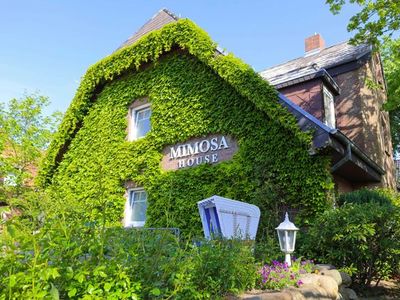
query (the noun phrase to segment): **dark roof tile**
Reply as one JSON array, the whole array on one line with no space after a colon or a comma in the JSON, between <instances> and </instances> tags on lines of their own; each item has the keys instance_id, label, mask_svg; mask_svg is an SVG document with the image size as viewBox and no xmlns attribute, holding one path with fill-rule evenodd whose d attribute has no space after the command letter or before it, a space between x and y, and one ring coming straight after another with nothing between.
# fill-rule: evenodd
<instances>
[{"instance_id":1,"label":"dark roof tile","mask_svg":"<svg viewBox=\"0 0 400 300\"><path fill-rule=\"evenodd\" d=\"M176 22L179 18L174 14L168 10L164 8L165 9L162 9L156 14L147 22L133 35L118 48L119 49L130 45L134 43L139 39L148 33L155 30L159 29L168 24L174 22Z\"/></svg>"},{"instance_id":2,"label":"dark roof tile","mask_svg":"<svg viewBox=\"0 0 400 300\"><path fill-rule=\"evenodd\" d=\"M339 44L326 48L315 54L298 58L276 66L267 69L259 73L262 77L268 81L273 85L278 85L288 81L305 77L305 76L314 74L322 69L326 69L356 60L371 52L371 47L367 45L362 45L356 46L350 45L347 41Z\"/></svg>"}]
</instances>

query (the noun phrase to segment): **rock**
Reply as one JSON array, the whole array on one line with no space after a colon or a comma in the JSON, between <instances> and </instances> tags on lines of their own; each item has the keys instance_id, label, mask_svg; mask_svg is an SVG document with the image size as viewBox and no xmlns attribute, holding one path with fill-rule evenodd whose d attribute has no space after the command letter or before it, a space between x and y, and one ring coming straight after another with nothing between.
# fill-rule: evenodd
<instances>
[{"instance_id":1,"label":"rock","mask_svg":"<svg viewBox=\"0 0 400 300\"><path fill-rule=\"evenodd\" d=\"M346 287L349 287L351 285L352 281L351 277L346 273L341 271L339 271L342 281L342 285Z\"/></svg>"},{"instance_id":2,"label":"rock","mask_svg":"<svg viewBox=\"0 0 400 300\"><path fill-rule=\"evenodd\" d=\"M348 300L357 300L358 298L358 297L354 290L351 289L343 286L341 286L339 290L339 294L341 295L341 299Z\"/></svg>"},{"instance_id":3,"label":"rock","mask_svg":"<svg viewBox=\"0 0 400 300\"><path fill-rule=\"evenodd\" d=\"M324 270L333 270L337 269L332 265L328 264L316 264L314 267L314 269L320 271L320 272Z\"/></svg>"},{"instance_id":4,"label":"rock","mask_svg":"<svg viewBox=\"0 0 400 300\"><path fill-rule=\"evenodd\" d=\"M336 282L339 287L342 283L342 277L340 273L340 272L335 269L323 269L320 271L320 275L323 275L332 277Z\"/></svg>"},{"instance_id":5,"label":"rock","mask_svg":"<svg viewBox=\"0 0 400 300\"><path fill-rule=\"evenodd\" d=\"M335 299L337 298L339 293L338 292L339 290L338 285L334 278L333 278L329 276L321 275L319 278L319 282L321 287L326 290L328 296L332 298L330 299Z\"/></svg>"},{"instance_id":6,"label":"rock","mask_svg":"<svg viewBox=\"0 0 400 300\"><path fill-rule=\"evenodd\" d=\"M336 298L332 298L325 289L320 286L311 284L304 284L306 285L302 285L300 288L294 289L296 288L291 288L290 291L296 295L295 293L299 293L301 294L303 298L294 298L292 299L322 300L336 300Z\"/></svg>"},{"instance_id":7,"label":"rock","mask_svg":"<svg viewBox=\"0 0 400 300\"><path fill-rule=\"evenodd\" d=\"M303 284L307 285L309 284L319 286L319 279L320 275L316 274L311 274L307 273L300 276L300 280L304 283Z\"/></svg>"},{"instance_id":8,"label":"rock","mask_svg":"<svg viewBox=\"0 0 400 300\"><path fill-rule=\"evenodd\" d=\"M249 294L245 294L241 295L239 299L252 300L306 300L303 298L298 298L294 299L291 294L285 291L281 291L283 292L271 292L273 293L268 292L262 293L255 295Z\"/></svg>"},{"instance_id":9,"label":"rock","mask_svg":"<svg viewBox=\"0 0 400 300\"><path fill-rule=\"evenodd\" d=\"M310 299L317 299L315 295L319 293L326 299L335 299L339 296L338 289L338 285L335 279L330 276L314 274L305 274L300 277L300 280L304 283L301 285L299 290L306 290L307 292L306 294L302 292L303 295L307 298L309 293L314 297Z\"/></svg>"},{"instance_id":10,"label":"rock","mask_svg":"<svg viewBox=\"0 0 400 300\"><path fill-rule=\"evenodd\" d=\"M299 289L292 287L294 288L288 288L284 290L286 292L290 294L291 295L291 299L296 300L306 300L306 299Z\"/></svg>"}]
</instances>

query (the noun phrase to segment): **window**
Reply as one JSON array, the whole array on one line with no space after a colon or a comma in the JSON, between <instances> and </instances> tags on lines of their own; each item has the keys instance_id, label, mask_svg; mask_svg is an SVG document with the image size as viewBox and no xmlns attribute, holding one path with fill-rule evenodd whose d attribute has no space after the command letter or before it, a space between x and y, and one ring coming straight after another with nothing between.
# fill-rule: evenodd
<instances>
[{"instance_id":1,"label":"window","mask_svg":"<svg viewBox=\"0 0 400 300\"><path fill-rule=\"evenodd\" d=\"M129 134L129 140L135 140L143 137L150 131L151 127L150 121L151 113L151 109L149 104L144 105L133 109L131 109L131 118Z\"/></svg>"},{"instance_id":2,"label":"window","mask_svg":"<svg viewBox=\"0 0 400 300\"><path fill-rule=\"evenodd\" d=\"M323 92L324 110L325 112L324 123L328 126L332 128L336 128L335 108L334 103L334 97L332 93L324 86L323 87Z\"/></svg>"},{"instance_id":3,"label":"window","mask_svg":"<svg viewBox=\"0 0 400 300\"><path fill-rule=\"evenodd\" d=\"M128 190L128 194L127 201L125 207L125 214L124 223L125 227L140 227L144 226L146 218L147 202L147 193L141 188L136 188Z\"/></svg>"}]
</instances>

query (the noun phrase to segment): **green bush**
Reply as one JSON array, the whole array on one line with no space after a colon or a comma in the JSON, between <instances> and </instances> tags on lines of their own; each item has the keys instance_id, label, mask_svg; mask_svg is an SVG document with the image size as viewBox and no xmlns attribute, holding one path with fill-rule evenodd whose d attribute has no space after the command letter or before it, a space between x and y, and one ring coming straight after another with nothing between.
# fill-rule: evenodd
<instances>
[{"instance_id":1,"label":"green bush","mask_svg":"<svg viewBox=\"0 0 400 300\"><path fill-rule=\"evenodd\" d=\"M6 223L0 238L0 299L159 299L171 298L178 299L213 299L220 298L227 294L234 294L254 286L256 273L254 260L250 246L238 241L216 241L204 242L198 247L179 239L169 231L114 228L106 228L102 223L90 223L81 218L79 209L64 207L62 201L54 198L46 199L44 194L42 198L26 203L23 215Z\"/></svg>"},{"instance_id":2,"label":"green bush","mask_svg":"<svg viewBox=\"0 0 400 300\"><path fill-rule=\"evenodd\" d=\"M376 203L382 205L400 205L399 199L400 199L399 195L391 190L387 189L375 189L371 190L371 189L364 188L350 193L341 194L338 199L338 205L342 205L345 203L353 203L357 204L372 203Z\"/></svg>"},{"instance_id":3,"label":"green bush","mask_svg":"<svg viewBox=\"0 0 400 300\"><path fill-rule=\"evenodd\" d=\"M308 257L312 257L319 262L331 264L351 272L355 285L369 286L372 280L379 282L382 278L392 275L398 267L400 260L400 212L399 208L384 201L379 198L375 201L370 201L362 205L355 195L346 197L356 203L346 203L341 207L324 212L309 229L302 242L301 252ZM365 191L359 194L365 197Z\"/></svg>"},{"instance_id":4,"label":"green bush","mask_svg":"<svg viewBox=\"0 0 400 300\"><path fill-rule=\"evenodd\" d=\"M239 240L215 240L217 241L203 243L198 249L194 249L198 254L194 256L195 262L192 273L194 285L207 294L214 297L222 292L223 294L230 293L237 294L238 292L253 288L256 280L256 268L254 258L251 252L251 245L244 244Z\"/></svg>"}]
</instances>

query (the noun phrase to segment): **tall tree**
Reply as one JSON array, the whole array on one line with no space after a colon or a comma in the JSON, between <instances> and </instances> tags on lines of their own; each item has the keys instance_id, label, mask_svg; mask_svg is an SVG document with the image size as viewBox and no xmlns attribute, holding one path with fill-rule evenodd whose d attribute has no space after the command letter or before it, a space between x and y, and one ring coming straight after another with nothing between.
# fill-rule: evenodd
<instances>
[{"instance_id":1,"label":"tall tree","mask_svg":"<svg viewBox=\"0 0 400 300\"><path fill-rule=\"evenodd\" d=\"M61 118L61 114L57 112L45 117L44 110L49 104L49 97L33 94L27 95L20 99L12 99L6 104L0 104L0 178L1 182L0 187L0 202L7 203L14 198L20 197L25 191L34 188L33 179L40 160L46 148L47 148L58 123Z\"/></svg>"},{"instance_id":2,"label":"tall tree","mask_svg":"<svg viewBox=\"0 0 400 300\"><path fill-rule=\"evenodd\" d=\"M346 2L359 5L361 9L358 13L351 18L347 27L348 32L355 31L355 34L352 40L355 44L364 43L368 43L376 47L380 47L383 37L392 37L400 27L400 1L398 0L326 0L326 3L330 6L330 10L335 14L339 13Z\"/></svg>"}]
</instances>

